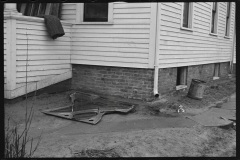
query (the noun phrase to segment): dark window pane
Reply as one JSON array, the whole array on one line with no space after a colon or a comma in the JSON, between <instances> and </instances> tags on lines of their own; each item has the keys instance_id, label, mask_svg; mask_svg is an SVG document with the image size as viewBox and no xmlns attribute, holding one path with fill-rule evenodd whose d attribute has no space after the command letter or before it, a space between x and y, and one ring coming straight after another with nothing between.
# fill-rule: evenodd
<instances>
[{"instance_id":1,"label":"dark window pane","mask_svg":"<svg viewBox=\"0 0 240 160\"><path fill-rule=\"evenodd\" d=\"M20 14L21 8L21 4L23 3L17 3L17 10Z\"/></svg>"},{"instance_id":2,"label":"dark window pane","mask_svg":"<svg viewBox=\"0 0 240 160\"><path fill-rule=\"evenodd\" d=\"M38 15L39 7L40 3L34 3L32 12L31 16L35 16Z\"/></svg>"},{"instance_id":3,"label":"dark window pane","mask_svg":"<svg viewBox=\"0 0 240 160\"><path fill-rule=\"evenodd\" d=\"M230 2L227 2L227 17L231 16L230 15Z\"/></svg>"},{"instance_id":4,"label":"dark window pane","mask_svg":"<svg viewBox=\"0 0 240 160\"><path fill-rule=\"evenodd\" d=\"M32 7L33 4L31 3L27 3L26 8L24 14L24 15L29 16L31 15Z\"/></svg>"},{"instance_id":5,"label":"dark window pane","mask_svg":"<svg viewBox=\"0 0 240 160\"><path fill-rule=\"evenodd\" d=\"M52 2L51 7L50 15L53 15L58 17L59 9L59 3L53 3Z\"/></svg>"},{"instance_id":6,"label":"dark window pane","mask_svg":"<svg viewBox=\"0 0 240 160\"><path fill-rule=\"evenodd\" d=\"M188 20L189 16L188 18L189 12L189 2L184 2L184 6L183 15L183 27L189 28L188 27Z\"/></svg>"},{"instance_id":7,"label":"dark window pane","mask_svg":"<svg viewBox=\"0 0 240 160\"><path fill-rule=\"evenodd\" d=\"M45 11L46 9L47 3L41 3L39 10L39 13L37 14L41 15L45 15Z\"/></svg>"},{"instance_id":8,"label":"dark window pane","mask_svg":"<svg viewBox=\"0 0 240 160\"><path fill-rule=\"evenodd\" d=\"M214 33L214 27L215 23L214 25L215 17L215 12L212 12L212 22L211 29L211 33Z\"/></svg>"},{"instance_id":9,"label":"dark window pane","mask_svg":"<svg viewBox=\"0 0 240 160\"><path fill-rule=\"evenodd\" d=\"M85 3L84 6L84 21L87 22L107 22L108 20L108 3Z\"/></svg>"},{"instance_id":10,"label":"dark window pane","mask_svg":"<svg viewBox=\"0 0 240 160\"><path fill-rule=\"evenodd\" d=\"M213 2L213 6L212 10L215 11L216 11L216 2Z\"/></svg>"}]
</instances>

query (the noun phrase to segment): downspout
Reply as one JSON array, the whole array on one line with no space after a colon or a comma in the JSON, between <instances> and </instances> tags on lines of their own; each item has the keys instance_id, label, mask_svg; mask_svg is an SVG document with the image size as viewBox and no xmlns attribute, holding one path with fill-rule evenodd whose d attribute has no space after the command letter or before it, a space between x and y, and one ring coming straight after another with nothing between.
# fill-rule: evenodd
<instances>
[{"instance_id":1,"label":"downspout","mask_svg":"<svg viewBox=\"0 0 240 160\"><path fill-rule=\"evenodd\" d=\"M230 65L230 74L234 73L233 72L233 65L234 55L234 51L236 36L236 23L234 23L234 27L233 38L232 47L232 51ZM236 18L236 15L235 16Z\"/></svg>"},{"instance_id":2,"label":"downspout","mask_svg":"<svg viewBox=\"0 0 240 160\"><path fill-rule=\"evenodd\" d=\"M158 29L159 23L159 17L158 12L159 14L158 9L159 9L158 4L158 2L157 4L157 8L156 15L157 13L156 19L157 17L156 30L156 34L155 38L156 36L155 41L156 42L155 45L156 43L155 48L155 54L154 69L154 88L153 93L154 91L154 95L157 99L159 97L158 88L158 84L159 68L158 60L159 55L158 52L159 48L158 45L159 45L158 41L159 43L158 39L159 33Z\"/></svg>"}]
</instances>

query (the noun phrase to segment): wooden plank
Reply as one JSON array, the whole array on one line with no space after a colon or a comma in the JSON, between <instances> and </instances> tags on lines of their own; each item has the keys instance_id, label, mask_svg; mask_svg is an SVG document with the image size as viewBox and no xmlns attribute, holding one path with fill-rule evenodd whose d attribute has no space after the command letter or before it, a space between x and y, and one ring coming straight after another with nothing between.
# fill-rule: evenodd
<instances>
[{"instance_id":1,"label":"wooden plank","mask_svg":"<svg viewBox=\"0 0 240 160\"><path fill-rule=\"evenodd\" d=\"M75 9L76 5L75 3L63 3L62 5L62 9L65 10L75 10L76 8Z\"/></svg>"},{"instance_id":2,"label":"wooden plank","mask_svg":"<svg viewBox=\"0 0 240 160\"><path fill-rule=\"evenodd\" d=\"M162 15L161 18L163 20L168 21L172 23L175 23L180 24L181 20L180 18L173 18L168 16Z\"/></svg>"},{"instance_id":3,"label":"wooden plank","mask_svg":"<svg viewBox=\"0 0 240 160\"><path fill-rule=\"evenodd\" d=\"M17 27L17 29L21 29L25 31L26 31L26 29L27 27L27 30L31 30L42 31L47 31L46 25L38 26L39 25L34 25L22 24L18 24ZM63 27L65 33L70 33L71 32L71 28L65 28Z\"/></svg>"},{"instance_id":4,"label":"wooden plank","mask_svg":"<svg viewBox=\"0 0 240 160\"><path fill-rule=\"evenodd\" d=\"M21 34L26 35L27 32L27 35L36 35L49 36L48 32L47 31L43 31L29 30L25 31L27 30L17 29L17 34ZM70 33L65 33L65 35L63 36L67 37L71 37Z\"/></svg>"},{"instance_id":5,"label":"wooden plank","mask_svg":"<svg viewBox=\"0 0 240 160\"><path fill-rule=\"evenodd\" d=\"M75 15L76 14L76 10L74 9L68 9L62 8L62 12L61 15Z\"/></svg>"},{"instance_id":6,"label":"wooden plank","mask_svg":"<svg viewBox=\"0 0 240 160\"><path fill-rule=\"evenodd\" d=\"M213 48L203 48L199 47L195 48L197 47L193 47L179 46L162 46L160 45L159 49L162 50L196 50L207 51L211 51L209 50L214 51L220 50L221 49Z\"/></svg>"},{"instance_id":7,"label":"wooden plank","mask_svg":"<svg viewBox=\"0 0 240 160\"><path fill-rule=\"evenodd\" d=\"M30 40L34 40L45 41L54 41L50 38L49 36L35 35L28 35L28 36L27 38ZM60 37L56 40L53 40L56 41L65 42L67 42L65 41L70 42L70 37L68 37L62 36L64 37ZM17 34L17 39L26 39L26 36L26 35L21 34Z\"/></svg>"},{"instance_id":8,"label":"wooden plank","mask_svg":"<svg viewBox=\"0 0 240 160\"><path fill-rule=\"evenodd\" d=\"M49 78L53 76L56 76L58 74L54 75L42 76L29 77L27 78L27 82L29 83L38 82L36 81L41 81L41 80ZM26 83L26 77L22 77L24 78L17 78L17 83Z\"/></svg>"},{"instance_id":9,"label":"wooden plank","mask_svg":"<svg viewBox=\"0 0 240 160\"><path fill-rule=\"evenodd\" d=\"M108 58L109 57L119 57L134 58L143 58L147 59L148 58L148 54L147 53L143 54L145 53L134 53L122 52L124 53L116 52L104 52L94 51L96 52L92 51L86 51L82 52L78 51L72 51L71 57L72 55L81 57L82 55L87 56L100 56Z\"/></svg>"},{"instance_id":10,"label":"wooden plank","mask_svg":"<svg viewBox=\"0 0 240 160\"><path fill-rule=\"evenodd\" d=\"M141 33L139 34L146 33L144 34L149 33L149 29L148 28L146 29L141 28L137 29L136 28L134 29L113 29L109 28L93 29L89 29L85 28L87 29L83 28L85 29L81 28L83 29L72 29L72 33L93 33L91 34L96 33L108 33L123 34L121 33L126 34L132 34Z\"/></svg>"},{"instance_id":11,"label":"wooden plank","mask_svg":"<svg viewBox=\"0 0 240 160\"><path fill-rule=\"evenodd\" d=\"M17 50L17 55L19 56L28 54L29 55L69 55L71 54L70 51L54 50L53 51L51 50L52 51L44 50L41 51L37 50L27 50L29 51L25 50Z\"/></svg>"},{"instance_id":12,"label":"wooden plank","mask_svg":"<svg viewBox=\"0 0 240 160\"><path fill-rule=\"evenodd\" d=\"M97 34L93 34L89 33L88 34L84 33L73 33L73 37L80 38L106 38L104 37L109 38L129 38L136 39L134 38L140 39L138 38L143 39L147 39L149 38L149 34L99 34L101 33Z\"/></svg>"},{"instance_id":13,"label":"wooden plank","mask_svg":"<svg viewBox=\"0 0 240 160\"><path fill-rule=\"evenodd\" d=\"M139 58L139 57L137 58L133 57L135 58L125 57L113 57L115 56L109 57L105 57L101 56L97 57L96 56L80 55L71 55L71 58L75 60L84 60L95 61L110 62L124 62L131 63L129 62L134 63L140 63L144 64L148 63L148 59L144 58L146 59Z\"/></svg>"},{"instance_id":14,"label":"wooden plank","mask_svg":"<svg viewBox=\"0 0 240 160\"><path fill-rule=\"evenodd\" d=\"M46 41L32 40L28 40L27 42L27 39L23 40L21 40L17 39L17 45L28 45L26 44L31 45L39 45L50 46L48 45L53 46L53 45L56 46L60 46L58 45L63 46L70 46L71 44L70 40L69 42L55 41L51 40L53 41Z\"/></svg>"},{"instance_id":15,"label":"wooden plank","mask_svg":"<svg viewBox=\"0 0 240 160\"><path fill-rule=\"evenodd\" d=\"M114 3L114 9L117 8L150 8L150 4L152 3L117 3L119 4Z\"/></svg>"},{"instance_id":16,"label":"wooden plank","mask_svg":"<svg viewBox=\"0 0 240 160\"><path fill-rule=\"evenodd\" d=\"M74 42L90 42L88 43L96 42L100 42L104 43L104 42L108 43L106 42L119 43L127 43L142 44L149 44L149 40L147 39L138 39L122 38L84 38L86 37L81 38L77 38L73 37L72 40L72 44L74 44Z\"/></svg>"},{"instance_id":17,"label":"wooden plank","mask_svg":"<svg viewBox=\"0 0 240 160\"><path fill-rule=\"evenodd\" d=\"M181 9L179 8L174 8L174 7L170 5L166 5L166 3L162 3L161 6L162 11L165 12L169 12L177 14L181 14Z\"/></svg>"},{"instance_id":18,"label":"wooden plank","mask_svg":"<svg viewBox=\"0 0 240 160\"><path fill-rule=\"evenodd\" d=\"M70 69L71 67L71 65L69 64L60 64L56 65L46 65L30 66L25 67L27 66L17 66L17 71L27 71L25 70L30 71L41 71L50 70L54 70L61 69L59 70L64 69Z\"/></svg>"},{"instance_id":19,"label":"wooden plank","mask_svg":"<svg viewBox=\"0 0 240 160\"><path fill-rule=\"evenodd\" d=\"M176 63L181 62L181 63L185 62L196 61L204 61L208 60L206 61L211 60L227 60L225 59L229 60L229 56L225 56L227 57L209 57L193 58L189 58L178 60L180 59L169 59L167 62L166 59L159 59L159 64L170 63Z\"/></svg>"},{"instance_id":20,"label":"wooden plank","mask_svg":"<svg viewBox=\"0 0 240 160\"><path fill-rule=\"evenodd\" d=\"M114 19L114 24L150 24L150 19Z\"/></svg>"},{"instance_id":21,"label":"wooden plank","mask_svg":"<svg viewBox=\"0 0 240 160\"><path fill-rule=\"evenodd\" d=\"M181 3L177 4L179 3L163 3L161 4L172 8L174 8L180 10L181 10L182 1Z\"/></svg>"},{"instance_id":22,"label":"wooden plank","mask_svg":"<svg viewBox=\"0 0 240 160\"><path fill-rule=\"evenodd\" d=\"M150 8L135 8L127 9L123 8L119 9L120 8L114 8L113 13L116 14L118 13L119 15L119 13L124 14L128 14L128 13L132 14L145 13L150 13L151 12Z\"/></svg>"},{"instance_id":23,"label":"wooden plank","mask_svg":"<svg viewBox=\"0 0 240 160\"><path fill-rule=\"evenodd\" d=\"M71 49L71 47L69 46L57 46L51 45L53 46L38 45L33 45L29 44L28 46L26 45L17 45L17 49L22 50L27 50L25 49L32 50L30 49L37 50L35 49L40 50L63 50L70 51Z\"/></svg>"},{"instance_id":24,"label":"wooden plank","mask_svg":"<svg viewBox=\"0 0 240 160\"><path fill-rule=\"evenodd\" d=\"M75 59L71 60L71 63L74 64L80 64L93 65L108 66L124 67L128 67L141 68L148 68L148 64L136 63L131 63L133 62L128 63L124 62L116 62L108 61L110 62L99 61L95 60L97 61L85 60L73 60Z\"/></svg>"},{"instance_id":25,"label":"wooden plank","mask_svg":"<svg viewBox=\"0 0 240 160\"><path fill-rule=\"evenodd\" d=\"M192 39L196 39L203 40L211 42L216 42L217 39L218 41L218 43L226 43L230 40L228 39L223 39L225 38L218 39L217 37L209 35L205 35L197 32L191 33L186 32L182 32L176 29L172 28L171 27L171 31L164 31L166 30L170 30L170 28L163 26L162 27L160 33L161 36L170 36L174 38L175 37L179 37Z\"/></svg>"},{"instance_id":26,"label":"wooden plank","mask_svg":"<svg viewBox=\"0 0 240 160\"><path fill-rule=\"evenodd\" d=\"M225 57L230 55L230 51L229 54L223 53L219 54L221 53L214 53L208 54L204 53L200 54L177 54L173 55L169 54L161 54L159 55L159 59L163 60L166 59L179 59L180 62L182 60L180 59L185 59L200 58L205 58L203 57L207 58L220 57Z\"/></svg>"},{"instance_id":27,"label":"wooden plank","mask_svg":"<svg viewBox=\"0 0 240 160\"><path fill-rule=\"evenodd\" d=\"M60 75L53 76L46 79L40 81L36 83L30 83L27 87L27 93L35 91L37 88L37 90L51 85L62 81L68 79L72 77L72 75L71 71L69 71ZM5 97L6 98L11 99L25 94L25 91L26 87L24 86L21 87L15 90L11 91L6 91L5 90L4 95ZM7 95L9 96L5 96L5 95ZM6 92L11 92L9 93Z\"/></svg>"},{"instance_id":28,"label":"wooden plank","mask_svg":"<svg viewBox=\"0 0 240 160\"><path fill-rule=\"evenodd\" d=\"M73 46L72 49L72 51L76 50L83 51L98 51L113 52L126 52L141 53L148 53L148 49L131 48L111 48L107 47L109 48L105 47L89 47L77 46Z\"/></svg>"},{"instance_id":29,"label":"wooden plank","mask_svg":"<svg viewBox=\"0 0 240 160\"><path fill-rule=\"evenodd\" d=\"M45 25L44 21L40 22L29 21L23 20L18 19L17 22L18 25L22 24L20 25L38 26L45 26ZM72 25L62 23L63 28L65 29L66 28L70 29Z\"/></svg>"},{"instance_id":30,"label":"wooden plank","mask_svg":"<svg viewBox=\"0 0 240 160\"><path fill-rule=\"evenodd\" d=\"M49 65L53 64L51 65L58 64L70 64L70 59L68 60L55 60L41 61L43 60L37 61L28 61L27 64L28 62L28 66L32 66L45 65ZM26 64L26 61L17 61L17 66L25 66Z\"/></svg>"},{"instance_id":31,"label":"wooden plank","mask_svg":"<svg viewBox=\"0 0 240 160\"><path fill-rule=\"evenodd\" d=\"M75 17L72 15L62 15L61 18L63 20L68 20L66 21L73 20L75 21Z\"/></svg>"},{"instance_id":32,"label":"wooden plank","mask_svg":"<svg viewBox=\"0 0 240 160\"><path fill-rule=\"evenodd\" d=\"M113 17L115 19L150 19L150 14L146 14L142 13L144 14L138 13L140 14L114 14Z\"/></svg>"},{"instance_id":33,"label":"wooden plank","mask_svg":"<svg viewBox=\"0 0 240 160\"><path fill-rule=\"evenodd\" d=\"M109 29L139 29L137 28L145 29L149 29L150 27L150 25L148 24L124 24L118 25L114 23L114 25L74 25L72 30L77 29L106 29L104 28Z\"/></svg>"},{"instance_id":34,"label":"wooden plank","mask_svg":"<svg viewBox=\"0 0 240 160\"><path fill-rule=\"evenodd\" d=\"M79 46L94 47L102 47L106 46L104 47L115 48L143 48L147 49L149 48L149 44L144 44L128 43L113 43L107 42L109 43L93 42L80 42L82 43L76 42L72 42L72 47L75 46Z\"/></svg>"},{"instance_id":35,"label":"wooden plank","mask_svg":"<svg viewBox=\"0 0 240 160\"><path fill-rule=\"evenodd\" d=\"M205 62L199 61L183 62L182 64L181 62L175 63L163 64L159 64L159 68L164 68L179 67L186 66L197 65L206 64L213 63L228 62L227 60L217 60L219 61L213 60L209 60L207 61L203 61Z\"/></svg>"},{"instance_id":36,"label":"wooden plank","mask_svg":"<svg viewBox=\"0 0 240 160\"><path fill-rule=\"evenodd\" d=\"M18 71L16 75L18 79L19 78L22 77L27 77L25 76L29 77L33 77L41 75L41 76L45 75L43 76L54 75L59 74L69 71L69 69L63 69L59 70L57 69L55 70L44 70L34 71L36 70L32 71L27 71L29 72L23 71Z\"/></svg>"},{"instance_id":37,"label":"wooden plank","mask_svg":"<svg viewBox=\"0 0 240 160\"><path fill-rule=\"evenodd\" d=\"M70 59L70 55L34 55L22 56L18 55L16 59L19 61L21 60L25 60L28 59L28 61L35 60L59 60Z\"/></svg>"}]
</instances>

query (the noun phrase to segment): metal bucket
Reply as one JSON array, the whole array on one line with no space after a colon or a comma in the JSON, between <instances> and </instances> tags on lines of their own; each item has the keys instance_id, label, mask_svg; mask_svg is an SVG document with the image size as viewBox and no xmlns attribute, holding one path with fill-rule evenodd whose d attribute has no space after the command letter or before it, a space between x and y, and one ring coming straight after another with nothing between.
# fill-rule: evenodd
<instances>
[{"instance_id":1,"label":"metal bucket","mask_svg":"<svg viewBox=\"0 0 240 160\"><path fill-rule=\"evenodd\" d=\"M192 80L188 93L188 97L195 99L198 99L199 100L203 98L204 91L206 86L205 85L206 82L201 80L193 79Z\"/></svg>"}]
</instances>

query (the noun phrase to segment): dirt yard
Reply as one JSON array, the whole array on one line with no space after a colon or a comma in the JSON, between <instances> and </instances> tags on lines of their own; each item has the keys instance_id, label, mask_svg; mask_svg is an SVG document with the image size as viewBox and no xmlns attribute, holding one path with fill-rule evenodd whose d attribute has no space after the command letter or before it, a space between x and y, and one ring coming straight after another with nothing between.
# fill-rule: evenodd
<instances>
[{"instance_id":1,"label":"dirt yard","mask_svg":"<svg viewBox=\"0 0 240 160\"><path fill-rule=\"evenodd\" d=\"M28 106L34 105L34 117L31 126L30 137L38 137L42 132L42 139L40 145L34 155L34 157L190 157L194 156L221 157L229 157L236 156L236 131L231 127L204 127L197 124L193 127L181 128L176 127L172 128L168 127L136 130L114 131L109 132L101 128L102 124L106 124L105 128L115 127L108 125L120 122L126 122L134 120L148 119L160 117L183 117L188 114L193 115L198 114L212 107L217 107L227 100L230 95L236 91L236 79L228 79L218 80L211 84L207 84L204 96L202 100L196 100L186 97L187 91L176 92L163 96L160 100L156 100L152 102L145 102L134 100L125 100L127 101L139 104L134 113L126 115L120 115L116 114L104 116L101 122L95 126L63 119L43 114L40 111L47 109L59 107L63 107L70 104L69 95L75 91L70 91L53 94L44 94L37 96L35 102L33 97L28 98ZM26 102L25 100L11 104L5 104L5 119L10 119L11 126L18 125L21 131L23 127ZM177 114L175 106L182 105L186 111L185 113ZM73 132L79 128L83 131L90 128L89 133Z\"/></svg>"}]
</instances>

